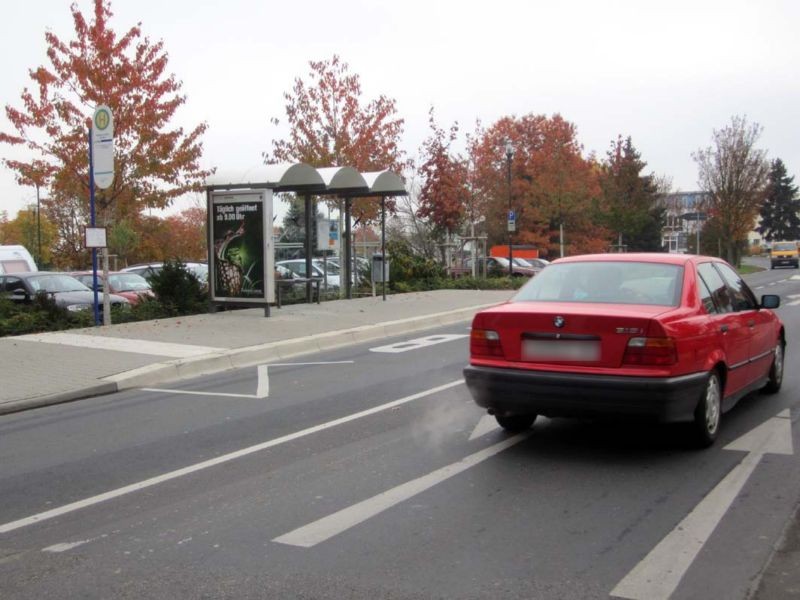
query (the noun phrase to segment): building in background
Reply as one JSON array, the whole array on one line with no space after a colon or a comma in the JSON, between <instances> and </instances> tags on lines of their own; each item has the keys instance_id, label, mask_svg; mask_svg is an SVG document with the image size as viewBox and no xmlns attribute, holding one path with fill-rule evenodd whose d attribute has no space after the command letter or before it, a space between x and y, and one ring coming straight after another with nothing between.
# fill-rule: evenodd
<instances>
[{"instance_id":1,"label":"building in background","mask_svg":"<svg viewBox=\"0 0 800 600\"><path fill-rule=\"evenodd\" d=\"M661 197L661 203L667 210L665 217L665 225L662 231L662 247L667 251L673 253L687 253L696 251L697 239L706 218L705 206L708 193L700 191L689 191L666 194Z\"/></svg>"}]
</instances>

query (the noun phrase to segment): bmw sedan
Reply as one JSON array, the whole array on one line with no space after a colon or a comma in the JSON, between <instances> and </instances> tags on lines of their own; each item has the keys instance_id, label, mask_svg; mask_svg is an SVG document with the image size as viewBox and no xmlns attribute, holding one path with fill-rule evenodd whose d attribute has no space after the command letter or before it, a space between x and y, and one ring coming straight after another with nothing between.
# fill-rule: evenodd
<instances>
[{"instance_id":1,"label":"bmw sedan","mask_svg":"<svg viewBox=\"0 0 800 600\"><path fill-rule=\"evenodd\" d=\"M711 446L718 434L721 416L742 397L759 389L773 394L781 388L786 343L784 326L772 309L779 307L780 297L766 294L759 300L731 266L718 258L670 254L610 254L569 257L553 262L506 303L475 314L471 330L470 363L463 372L474 401L494 415L501 426L513 432L529 428L538 414L550 417L577 417L611 415L637 416L663 422L690 422L700 446Z\"/></svg>"}]
</instances>

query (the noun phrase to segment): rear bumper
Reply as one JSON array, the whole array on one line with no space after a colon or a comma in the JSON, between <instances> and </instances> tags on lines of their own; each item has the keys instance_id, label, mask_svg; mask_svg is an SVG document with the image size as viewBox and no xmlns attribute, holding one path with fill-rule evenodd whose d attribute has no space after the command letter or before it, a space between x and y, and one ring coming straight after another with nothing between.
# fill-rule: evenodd
<instances>
[{"instance_id":1,"label":"rear bumper","mask_svg":"<svg viewBox=\"0 0 800 600\"><path fill-rule=\"evenodd\" d=\"M539 414L551 417L574 417L612 415L641 417L663 422L678 422L691 421L697 404L706 382L707 374L701 373L665 378L612 376L588 374L570 374L473 366L464 368L466 384L477 404L494 413L507 414Z\"/></svg>"}]
</instances>

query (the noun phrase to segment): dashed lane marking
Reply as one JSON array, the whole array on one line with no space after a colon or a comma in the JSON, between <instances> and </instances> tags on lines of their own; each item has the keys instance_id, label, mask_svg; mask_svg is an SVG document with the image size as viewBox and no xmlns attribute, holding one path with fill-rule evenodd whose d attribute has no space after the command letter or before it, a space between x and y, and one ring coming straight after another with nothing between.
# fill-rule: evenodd
<instances>
[{"instance_id":1,"label":"dashed lane marking","mask_svg":"<svg viewBox=\"0 0 800 600\"><path fill-rule=\"evenodd\" d=\"M108 491L91 497L0 525L0 534L12 531L57 517L172 480L274 447L369 416L424 398L463 384L464 379L460 379L438 386L352 414L251 446L135 483Z\"/></svg>"}]
</instances>

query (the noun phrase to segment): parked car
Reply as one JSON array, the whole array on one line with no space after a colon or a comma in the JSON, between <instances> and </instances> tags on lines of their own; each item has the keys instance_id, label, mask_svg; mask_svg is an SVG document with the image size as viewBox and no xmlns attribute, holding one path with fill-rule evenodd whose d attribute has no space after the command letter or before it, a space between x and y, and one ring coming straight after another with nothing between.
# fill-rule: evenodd
<instances>
[{"instance_id":1,"label":"parked car","mask_svg":"<svg viewBox=\"0 0 800 600\"><path fill-rule=\"evenodd\" d=\"M644 417L663 422L690 422L699 443L709 446L717 436L721 415L748 393L761 389L774 394L782 385L786 341L784 325L772 310L780 305L780 297L766 294L759 300L731 266L718 258L671 254L608 254L570 257L553 262L506 303L477 313L472 324L469 365L463 372L474 401L494 415L501 426L514 432L529 428L537 416L562 417L625 415Z\"/></svg>"},{"instance_id":2,"label":"parked car","mask_svg":"<svg viewBox=\"0 0 800 600\"><path fill-rule=\"evenodd\" d=\"M537 274L551 262L544 259L538 258L525 258L514 256L512 258L515 265L522 267L533 269L535 272Z\"/></svg>"},{"instance_id":3,"label":"parked car","mask_svg":"<svg viewBox=\"0 0 800 600\"><path fill-rule=\"evenodd\" d=\"M0 275L0 294L15 302L29 302L38 294L46 294L52 297L57 305L71 311L77 311L89 309L94 306L94 292L74 277L64 273L40 271ZM112 307L129 306L128 300L121 296L112 294L110 300Z\"/></svg>"},{"instance_id":4,"label":"parked car","mask_svg":"<svg viewBox=\"0 0 800 600\"><path fill-rule=\"evenodd\" d=\"M338 274L338 270L333 265L329 265L327 276L323 268L323 261L316 259L312 259L312 272L310 277L317 277L327 279L327 286L330 288L338 288L340 284L340 278ZM307 277L306 272L306 263L305 259L293 259L276 262L276 265L290 270L301 278Z\"/></svg>"},{"instance_id":5,"label":"parked car","mask_svg":"<svg viewBox=\"0 0 800 600\"><path fill-rule=\"evenodd\" d=\"M501 277L509 274L509 262L507 257L498 257L491 256L487 257L482 257L477 259L477 273L480 275L484 273L490 277ZM512 265L512 275L515 277L532 277L537 273L534 268L527 266L522 266L514 262ZM471 269L472 267L472 259L468 259L465 263L465 267Z\"/></svg>"},{"instance_id":6,"label":"parked car","mask_svg":"<svg viewBox=\"0 0 800 600\"><path fill-rule=\"evenodd\" d=\"M120 270L120 272L136 273L148 280L155 274L161 271L163 267L163 262L155 262L133 265ZM208 265L205 263L191 262L185 262L185 267L196 276L200 283L207 287L208 284Z\"/></svg>"},{"instance_id":7,"label":"parked car","mask_svg":"<svg viewBox=\"0 0 800 600\"><path fill-rule=\"evenodd\" d=\"M130 272L110 272L108 276L109 292L123 297L127 299L131 305L137 305L142 299L155 297L149 283L140 275ZM91 290L93 287L93 275L91 271L72 272L71 275L77 279ZM102 272L98 272L98 290L101 291L104 289Z\"/></svg>"}]
</instances>

